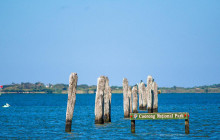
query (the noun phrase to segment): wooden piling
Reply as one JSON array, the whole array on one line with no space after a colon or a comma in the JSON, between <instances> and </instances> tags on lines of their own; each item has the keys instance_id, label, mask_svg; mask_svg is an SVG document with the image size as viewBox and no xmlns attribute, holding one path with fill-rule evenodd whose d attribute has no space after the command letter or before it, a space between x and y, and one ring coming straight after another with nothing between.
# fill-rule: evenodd
<instances>
[{"instance_id":1,"label":"wooden piling","mask_svg":"<svg viewBox=\"0 0 220 140\"><path fill-rule=\"evenodd\" d=\"M124 114L124 118L129 118L130 116L129 117L130 112L129 114L130 110L129 102L128 89L128 81L125 77L123 80L123 102Z\"/></svg>"},{"instance_id":2,"label":"wooden piling","mask_svg":"<svg viewBox=\"0 0 220 140\"><path fill-rule=\"evenodd\" d=\"M137 109L138 105L138 101L137 92L137 86L134 86L132 89L132 93L133 103L132 101L133 109L133 113L138 113Z\"/></svg>"},{"instance_id":3,"label":"wooden piling","mask_svg":"<svg viewBox=\"0 0 220 140\"><path fill-rule=\"evenodd\" d=\"M142 110L143 106L143 96L141 90L141 83L139 83L138 85L138 89L139 103L139 110Z\"/></svg>"},{"instance_id":4,"label":"wooden piling","mask_svg":"<svg viewBox=\"0 0 220 140\"><path fill-rule=\"evenodd\" d=\"M153 97L154 95L153 102L153 112L156 113L158 112L158 87L156 82L153 82Z\"/></svg>"},{"instance_id":5,"label":"wooden piling","mask_svg":"<svg viewBox=\"0 0 220 140\"><path fill-rule=\"evenodd\" d=\"M154 111L152 110L153 108L152 93L152 84L153 80L152 76L148 76L147 79L147 90L146 88L147 96L147 107L148 113L152 113Z\"/></svg>"},{"instance_id":6,"label":"wooden piling","mask_svg":"<svg viewBox=\"0 0 220 140\"><path fill-rule=\"evenodd\" d=\"M69 78L69 82L68 97L67 105L66 116L66 122L65 131L67 132L71 132L71 127L73 115L75 105L76 95L76 91L78 78L77 73L71 73Z\"/></svg>"},{"instance_id":7,"label":"wooden piling","mask_svg":"<svg viewBox=\"0 0 220 140\"><path fill-rule=\"evenodd\" d=\"M104 93L105 85L106 81L104 76L100 76L98 79L97 86L96 96L95 103L95 124L103 124L104 122Z\"/></svg>"},{"instance_id":8,"label":"wooden piling","mask_svg":"<svg viewBox=\"0 0 220 140\"><path fill-rule=\"evenodd\" d=\"M129 113L132 113L132 90L130 86L129 85L128 89L129 103L129 109L130 109ZM130 114L129 115L130 117Z\"/></svg>"},{"instance_id":9,"label":"wooden piling","mask_svg":"<svg viewBox=\"0 0 220 140\"><path fill-rule=\"evenodd\" d=\"M135 133L135 120L131 120L131 132L134 133Z\"/></svg>"},{"instance_id":10,"label":"wooden piling","mask_svg":"<svg viewBox=\"0 0 220 140\"><path fill-rule=\"evenodd\" d=\"M147 110L147 97L145 85L142 81L140 85L141 87L140 88L142 96L142 101L143 103L142 110Z\"/></svg>"},{"instance_id":11,"label":"wooden piling","mask_svg":"<svg viewBox=\"0 0 220 140\"><path fill-rule=\"evenodd\" d=\"M189 118L187 119L185 119L185 134L189 134Z\"/></svg>"},{"instance_id":12,"label":"wooden piling","mask_svg":"<svg viewBox=\"0 0 220 140\"><path fill-rule=\"evenodd\" d=\"M109 87L109 122L111 122L111 103L112 91L110 85Z\"/></svg>"},{"instance_id":13,"label":"wooden piling","mask_svg":"<svg viewBox=\"0 0 220 140\"><path fill-rule=\"evenodd\" d=\"M109 81L108 77L105 77L105 82L107 83L105 83L104 98L104 122L110 122L110 94L111 94L109 90L110 90Z\"/></svg>"}]
</instances>

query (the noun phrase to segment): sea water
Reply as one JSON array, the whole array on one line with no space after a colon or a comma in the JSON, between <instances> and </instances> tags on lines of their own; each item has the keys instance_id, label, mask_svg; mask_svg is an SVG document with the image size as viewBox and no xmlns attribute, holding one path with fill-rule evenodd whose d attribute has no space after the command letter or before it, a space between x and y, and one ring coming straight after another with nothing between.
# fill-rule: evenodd
<instances>
[{"instance_id":1,"label":"sea water","mask_svg":"<svg viewBox=\"0 0 220 140\"><path fill-rule=\"evenodd\" d=\"M131 131L131 124L129 119L123 119L123 94L112 94L112 122L101 125L94 125L94 114L95 94L77 94L71 133L65 133L65 123L67 99L67 95L61 94L2 94L0 97L0 106L9 103L11 106L7 108L0 107L0 134L0 139L220 139L220 94L191 94L188 93L184 94L159 94L159 99L158 112L189 112L190 116L189 120L190 128L190 134L185 134L185 120L152 120L136 121L136 133L132 134Z\"/></svg>"}]
</instances>

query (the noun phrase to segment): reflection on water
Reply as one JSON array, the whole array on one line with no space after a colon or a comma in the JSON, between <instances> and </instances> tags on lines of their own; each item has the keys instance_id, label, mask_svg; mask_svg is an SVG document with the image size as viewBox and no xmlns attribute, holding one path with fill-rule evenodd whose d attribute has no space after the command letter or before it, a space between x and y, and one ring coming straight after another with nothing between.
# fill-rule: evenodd
<instances>
[{"instance_id":1,"label":"reflection on water","mask_svg":"<svg viewBox=\"0 0 220 140\"><path fill-rule=\"evenodd\" d=\"M113 94L112 99L112 122L102 125L94 125L94 111L95 95L85 94L87 95L77 95L75 110L74 112L72 126L72 133L65 133L65 120L67 95L57 94L3 94L0 98L0 105L3 105L7 102L12 106L8 108L0 108L0 139L10 138L23 139L67 139L80 138L95 139L99 138L112 139L159 139L197 139L201 138L216 139L220 139L220 94L159 94L159 112L190 112L190 135L185 135L185 129L184 120L156 120L136 121L136 133L132 134L130 131L130 119L123 119L123 98L122 94Z\"/></svg>"}]
</instances>

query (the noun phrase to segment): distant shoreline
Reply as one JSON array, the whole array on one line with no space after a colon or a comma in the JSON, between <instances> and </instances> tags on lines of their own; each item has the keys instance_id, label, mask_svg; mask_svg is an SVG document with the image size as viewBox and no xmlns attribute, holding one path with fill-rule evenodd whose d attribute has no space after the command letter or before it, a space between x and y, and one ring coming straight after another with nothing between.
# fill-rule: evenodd
<instances>
[{"instance_id":1,"label":"distant shoreline","mask_svg":"<svg viewBox=\"0 0 220 140\"><path fill-rule=\"evenodd\" d=\"M69 94L67 93L53 93L39 92L0 92L0 94ZM160 93L163 94L211 94L216 93L214 94L219 94L219 92L207 93L200 93L196 92L192 93L194 92L188 93L180 92L182 93L178 92L180 93L174 92L170 92L172 93ZM78 94L96 94L94 93L75 93ZM122 93L111 93L114 94L124 94Z\"/></svg>"},{"instance_id":2,"label":"distant shoreline","mask_svg":"<svg viewBox=\"0 0 220 140\"><path fill-rule=\"evenodd\" d=\"M48 84L46 85L40 82L34 83L24 83L22 82L21 84L17 84L13 83L9 85L2 85L2 88L0 89L0 93L24 93L22 94L34 93L47 94L45 93L54 94L60 93L64 94L67 94L68 92L69 85L67 84L54 84L56 85ZM163 93L220 93L220 84L212 84L214 85L205 86L191 87L187 88L174 86L172 87L158 87L158 90L160 90L162 94ZM91 85L91 86L84 84L80 84L82 85L77 85L77 94L95 94L97 89L97 86L95 85ZM111 90L113 94L114 93L122 94L123 90L123 87L121 86L111 86Z\"/></svg>"}]
</instances>

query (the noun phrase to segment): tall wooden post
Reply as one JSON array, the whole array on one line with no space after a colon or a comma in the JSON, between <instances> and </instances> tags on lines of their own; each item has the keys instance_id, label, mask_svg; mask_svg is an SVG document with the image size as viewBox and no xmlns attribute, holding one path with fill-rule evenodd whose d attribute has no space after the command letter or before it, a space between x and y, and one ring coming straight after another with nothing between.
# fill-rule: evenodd
<instances>
[{"instance_id":1,"label":"tall wooden post","mask_svg":"<svg viewBox=\"0 0 220 140\"><path fill-rule=\"evenodd\" d=\"M78 78L77 73L71 73L69 78L69 82L68 97L67 105L66 116L66 122L65 131L67 132L71 132L71 127L73 115L75 104L76 98L76 94L77 82Z\"/></svg>"},{"instance_id":2,"label":"tall wooden post","mask_svg":"<svg viewBox=\"0 0 220 140\"><path fill-rule=\"evenodd\" d=\"M106 81L104 76L100 76L98 79L97 88L96 94L95 105L95 124L103 124L104 122L104 93L105 85Z\"/></svg>"},{"instance_id":3,"label":"tall wooden post","mask_svg":"<svg viewBox=\"0 0 220 140\"><path fill-rule=\"evenodd\" d=\"M132 88L132 92L133 104L132 102L133 108L133 113L138 113L137 109L138 105L138 101L137 92L137 86L135 86Z\"/></svg>"},{"instance_id":4,"label":"tall wooden post","mask_svg":"<svg viewBox=\"0 0 220 140\"><path fill-rule=\"evenodd\" d=\"M153 82L153 96L154 96L153 100L154 98L153 103L153 112L156 113L158 112L158 87L156 83L157 82Z\"/></svg>"},{"instance_id":5,"label":"tall wooden post","mask_svg":"<svg viewBox=\"0 0 220 140\"><path fill-rule=\"evenodd\" d=\"M147 105L148 113L152 113L154 111L152 110L153 108L152 93L152 84L153 80L152 76L148 76L147 81L147 87L146 92L147 90Z\"/></svg>"},{"instance_id":6,"label":"tall wooden post","mask_svg":"<svg viewBox=\"0 0 220 140\"><path fill-rule=\"evenodd\" d=\"M128 89L129 103L129 110L130 108L129 112L132 113L132 90L130 86L129 85ZM130 114L129 113L129 115L130 115Z\"/></svg>"},{"instance_id":7,"label":"tall wooden post","mask_svg":"<svg viewBox=\"0 0 220 140\"><path fill-rule=\"evenodd\" d=\"M138 85L138 89L139 103L139 109L142 110L143 108L143 96L141 90L141 83L139 83Z\"/></svg>"},{"instance_id":8,"label":"tall wooden post","mask_svg":"<svg viewBox=\"0 0 220 140\"><path fill-rule=\"evenodd\" d=\"M142 110L147 110L147 97L145 85L142 81L140 85L141 87L140 88L142 96L142 100L143 104Z\"/></svg>"},{"instance_id":9,"label":"tall wooden post","mask_svg":"<svg viewBox=\"0 0 220 140\"><path fill-rule=\"evenodd\" d=\"M111 97L110 93L111 94L109 90L110 90L109 84L109 80L108 77L105 77L105 81L106 81L105 85L104 96L104 122L110 122L110 95Z\"/></svg>"},{"instance_id":10,"label":"tall wooden post","mask_svg":"<svg viewBox=\"0 0 220 140\"><path fill-rule=\"evenodd\" d=\"M110 85L109 87L109 122L111 122L111 103L112 91Z\"/></svg>"},{"instance_id":11,"label":"tall wooden post","mask_svg":"<svg viewBox=\"0 0 220 140\"><path fill-rule=\"evenodd\" d=\"M128 88L128 81L125 77L123 80L123 102L124 114L124 118L129 118L130 116L129 115L130 110L129 106L130 108L129 103Z\"/></svg>"},{"instance_id":12,"label":"tall wooden post","mask_svg":"<svg viewBox=\"0 0 220 140\"><path fill-rule=\"evenodd\" d=\"M185 119L185 134L189 134L189 118L187 119Z\"/></svg>"}]
</instances>

